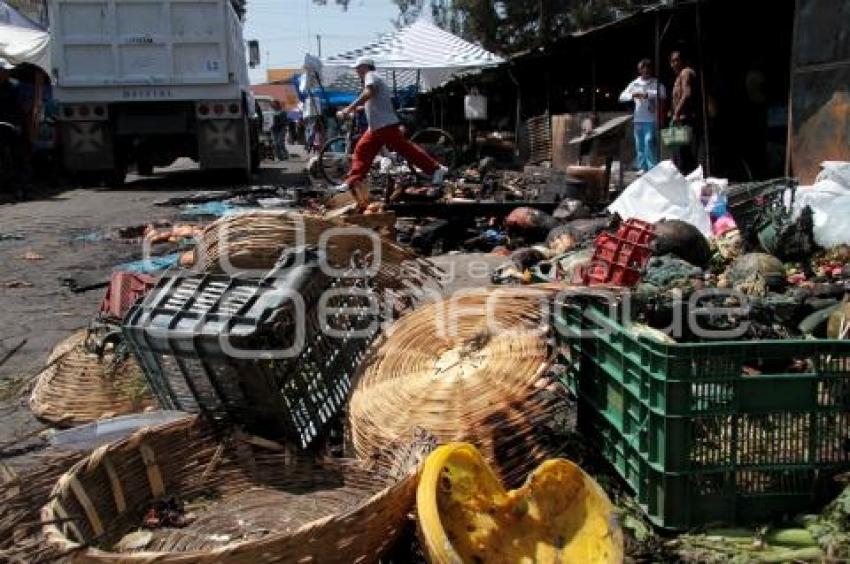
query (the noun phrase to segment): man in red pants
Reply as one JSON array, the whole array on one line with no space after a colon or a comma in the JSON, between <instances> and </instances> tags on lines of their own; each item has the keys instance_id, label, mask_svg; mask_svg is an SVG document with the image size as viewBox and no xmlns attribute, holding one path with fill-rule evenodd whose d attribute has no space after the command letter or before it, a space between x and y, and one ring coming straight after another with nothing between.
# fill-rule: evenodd
<instances>
[{"instance_id":1,"label":"man in red pants","mask_svg":"<svg viewBox=\"0 0 850 564\"><path fill-rule=\"evenodd\" d=\"M448 169L441 165L417 145L409 141L402 132L397 115L393 107L390 90L385 82L375 71L374 61L368 58L362 57L356 61L356 71L364 85L364 89L355 101L339 112L339 116L343 119L365 103L365 111L369 127L367 131L359 140L354 150L352 168L344 183L336 188L339 192L350 190L357 201L360 208L365 208L368 203L368 191L365 197L359 196L359 186L367 176L373 161L384 145L403 156L411 164L432 177L433 184L441 184Z\"/></svg>"}]
</instances>

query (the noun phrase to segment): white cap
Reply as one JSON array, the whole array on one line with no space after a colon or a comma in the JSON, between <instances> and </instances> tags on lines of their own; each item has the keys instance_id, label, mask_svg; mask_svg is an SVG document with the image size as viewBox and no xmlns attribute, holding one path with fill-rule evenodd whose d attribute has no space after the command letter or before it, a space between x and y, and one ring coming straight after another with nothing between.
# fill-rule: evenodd
<instances>
[{"instance_id":1,"label":"white cap","mask_svg":"<svg viewBox=\"0 0 850 564\"><path fill-rule=\"evenodd\" d=\"M16 67L7 60L1 57L0 58L0 69L7 70L12 70Z\"/></svg>"},{"instance_id":2,"label":"white cap","mask_svg":"<svg viewBox=\"0 0 850 564\"><path fill-rule=\"evenodd\" d=\"M366 66L370 66L375 67L374 59L364 56L360 56L362 57L358 57L355 63L355 67Z\"/></svg>"}]
</instances>

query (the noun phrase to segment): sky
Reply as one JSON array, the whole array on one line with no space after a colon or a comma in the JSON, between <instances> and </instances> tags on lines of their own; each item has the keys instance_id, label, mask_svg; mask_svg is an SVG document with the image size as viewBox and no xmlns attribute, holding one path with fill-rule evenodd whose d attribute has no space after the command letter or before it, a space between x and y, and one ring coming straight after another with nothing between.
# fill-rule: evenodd
<instances>
[{"instance_id":1,"label":"sky","mask_svg":"<svg viewBox=\"0 0 850 564\"><path fill-rule=\"evenodd\" d=\"M246 40L255 39L260 42L261 66L251 71L252 83L265 82L265 68L284 68L299 67L303 61L304 53L318 54L316 34L321 35L322 55L325 57L356 48L375 40L378 35L395 29L391 20L399 14L396 5L390 0L351 0L347 12L330 0L325 7L314 4L312 0L248 0L244 36Z\"/></svg>"}]
</instances>

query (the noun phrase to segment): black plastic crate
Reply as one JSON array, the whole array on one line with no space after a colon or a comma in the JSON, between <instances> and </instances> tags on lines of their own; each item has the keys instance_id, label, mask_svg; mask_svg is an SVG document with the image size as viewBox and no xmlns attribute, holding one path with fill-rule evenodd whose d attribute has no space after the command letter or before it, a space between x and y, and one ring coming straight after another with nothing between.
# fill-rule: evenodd
<instances>
[{"instance_id":1,"label":"black plastic crate","mask_svg":"<svg viewBox=\"0 0 850 564\"><path fill-rule=\"evenodd\" d=\"M785 194L789 192L789 203L793 203L798 181L793 178L777 178L769 180L735 184L729 186L727 193L728 208L742 234L746 234L751 229L758 215L767 208L786 207Z\"/></svg>"},{"instance_id":2,"label":"black plastic crate","mask_svg":"<svg viewBox=\"0 0 850 564\"><path fill-rule=\"evenodd\" d=\"M304 448L319 436L345 403L356 366L362 358L379 322L379 311L364 278L355 276L330 277L320 268L321 254L308 247L287 251L275 267L261 278L212 274L166 274L144 300L129 312L122 327L127 340L139 359L150 386L163 408L205 413L218 422L243 424L249 431L268 438L288 437L298 440ZM321 308L323 297L332 308L332 315ZM327 300L329 289L335 296Z\"/></svg>"}]
</instances>

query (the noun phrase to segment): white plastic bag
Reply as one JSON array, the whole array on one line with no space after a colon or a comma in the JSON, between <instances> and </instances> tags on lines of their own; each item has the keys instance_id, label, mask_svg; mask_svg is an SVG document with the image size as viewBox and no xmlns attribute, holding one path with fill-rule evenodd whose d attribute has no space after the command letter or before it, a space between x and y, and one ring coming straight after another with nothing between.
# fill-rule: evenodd
<instances>
[{"instance_id":1,"label":"white plastic bag","mask_svg":"<svg viewBox=\"0 0 850 564\"><path fill-rule=\"evenodd\" d=\"M814 229L815 242L822 247L827 248L842 244L850 244L850 224L847 220L850 215L850 163L838 162L824 162L815 184L809 187L800 187L796 192L794 203L794 218L798 217L803 208L807 205L813 210Z\"/></svg>"},{"instance_id":2,"label":"white plastic bag","mask_svg":"<svg viewBox=\"0 0 850 564\"><path fill-rule=\"evenodd\" d=\"M698 228L707 238L711 236L711 223L708 213L685 177L681 175L675 165L670 161L664 161L646 173L626 188L623 192L607 209L612 213L617 213L624 219L634 218L653 223L663 219L678 219L691 224Z\"/></svg>"},{"instance_id":3,"label":"white plastic bag","mask_svg":"<svg viewBox=\"0 0 850 564\"><path fill-rule=\"evenodd\" d=\"M825 161L821 163L821 171L816 178L816 184L822 181L831 180L846 188L850 189L850 162L838 161Z\"/></svg>"}]
</instances>

